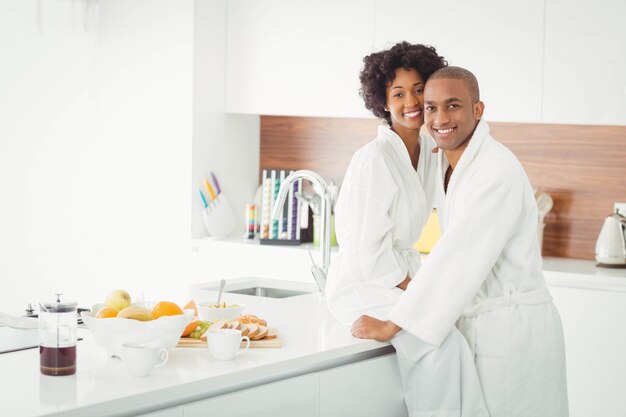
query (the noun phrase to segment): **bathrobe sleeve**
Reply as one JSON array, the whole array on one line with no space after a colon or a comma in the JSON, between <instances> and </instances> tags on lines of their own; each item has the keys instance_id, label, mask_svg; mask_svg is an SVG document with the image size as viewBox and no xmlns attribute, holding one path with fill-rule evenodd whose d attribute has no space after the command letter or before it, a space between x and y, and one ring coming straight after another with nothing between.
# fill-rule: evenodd
<instances>
[{"instance_id":1,"label":"bathrobe sleeve","mask_svg":"<svg viewBox=\"0 0 626 417\"><path fill-rule=\"evenodd\" d=\"M354 264L344 270L353 273L359 273L363 276L350 278L365 282L369 285L380 286L386 288L393 288L405 279L408 269L394 251L392 233L394 222L390 215L391 208L399 191L398 186L381 155L370 152L361 152L353 158L341 191L340 200L341 209L336 218L337 232L339 244L346 248L352 248L350 257L344 261Z\"/></svg>"},{"instance_id":2,"label":"bathrobe sleeve","mask_svg":"<svg viewBox=\"0 0 626 417\"><path fill-rule=\"evenodd\" d=\"M452 206L446 210L453 210L445 232L396 305L389 314L389 320L435 347L440 345L464 310L468 306L501 255L506 244L514 233L516 220L521 213L522 197L515 174L506 173L483 166L480 172L473 172L461 191L446 197Z\"/></svg>"}]
</instances>

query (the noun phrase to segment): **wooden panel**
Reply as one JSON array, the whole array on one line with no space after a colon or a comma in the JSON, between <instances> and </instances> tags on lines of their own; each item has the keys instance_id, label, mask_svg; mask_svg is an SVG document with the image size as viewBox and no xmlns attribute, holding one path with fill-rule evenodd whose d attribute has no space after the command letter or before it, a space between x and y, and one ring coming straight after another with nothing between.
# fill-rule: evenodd
<instances>
[{"instance_id":1,"label":"wooden panel","mask_svg":"<svg viewBox=\"0 0 626 417\"><path fill-rule=\"evenodd\" d=\"M543 255L583 259L593 259L595 242L604 218L611 213L614 201L626 202L626 126L599 126L499 123L490 123L493 136L506 145L518 156L534 187L550 194L554 200L554 207L547 217L544 233ZM372 119L350 119L278 117L262 116L261 122L260 168L312 169L328 180L333 179L340 184L353 152L375 137L379 121Z\"/></svg>"},{"instance_id":2,"label":"wooden panel","mask_svg":"<svg viewBox=\"0 0 626 417\"><path fill-rule=\"evenodd\" d=\"M521 161L534 187L550 194L554 200L554 207L547 217L544 233L544 255L585 259L593 259L596 239L605 217L610 214L616 201L626 201L626 126L601 126L493 123L492 135L509 147Z\"/></svg>"},{"instance_id":3,"label":"wooden panel","mask_svg":"<svg viewBox=\"0 0 626 417\"><path fill-rule=\"evenodd\" d=\"M261 131L260 168L307 169L313 170L329 181L333 179L337 183L341 183L346 170L354 151L373 139L376 135L377 126L381 123L375 119L310 118L261 116Z\"/></svg>"}]
</instances>

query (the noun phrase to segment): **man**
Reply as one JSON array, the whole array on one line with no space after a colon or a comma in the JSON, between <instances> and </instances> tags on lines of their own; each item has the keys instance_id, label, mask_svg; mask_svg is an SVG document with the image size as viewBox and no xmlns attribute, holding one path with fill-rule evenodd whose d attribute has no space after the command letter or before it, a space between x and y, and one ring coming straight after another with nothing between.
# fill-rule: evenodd
<instances>
[{"instance_id":1,"label":"man","mask_svg":"<svg viewBox=\"0 0 626 417\"><path fill-rule=\"evenodd\" d=\"M530 183L521 165L511 152L491 137L487 123L481 120L485 105L480 101L478 84L472 72L456 67L446 67L435 72L427 81L424 93L425 124L438 145L438 191L437 206L442 232L441 238L384 322L364 315L353 324L353 334L358 337L389 341L401 328L429 344L439 346L455 324L467 339L473 354L487 407L492 417L537 416L559 417L568 415L564 345L561 321L543 278L540 250L536 233L538 217L536 204Z\"/></svg>"}]
</instances>

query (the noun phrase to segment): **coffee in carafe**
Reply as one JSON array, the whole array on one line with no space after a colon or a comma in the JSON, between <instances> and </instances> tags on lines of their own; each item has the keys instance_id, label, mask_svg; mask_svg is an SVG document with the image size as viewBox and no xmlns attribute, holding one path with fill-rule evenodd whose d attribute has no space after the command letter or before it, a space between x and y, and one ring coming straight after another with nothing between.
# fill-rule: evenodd
<instances>
[{"instance_id":1,"label":"coffee in carafe","mask_svg":"<svg viewBox=\"0 0 626 417\"><path fill-rule=\"evenodd\" d=\"M61 302L60 297L58 293L56 301L40 303L39 324L40 358L40 370L42 374L54 376L73 375L76 371L77 316L77 304L74 302Z\"/></svg>"}]
</instances>

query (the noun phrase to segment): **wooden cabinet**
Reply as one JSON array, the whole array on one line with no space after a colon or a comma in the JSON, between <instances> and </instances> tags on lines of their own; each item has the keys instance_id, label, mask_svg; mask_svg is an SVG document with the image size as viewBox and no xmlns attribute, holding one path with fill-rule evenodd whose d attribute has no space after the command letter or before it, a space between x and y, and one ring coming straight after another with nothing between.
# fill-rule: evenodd
<instances>
[{"instance_id":1,"label":"wooden cabinet","mask_svg":"<svg viewBox=\"0 0 626 417\"><path fill-rule=\"evenodd\" d=\"M320 416L327 417L373 416L404 417L408 416L404 398L404 393L395 353L328 370L320 373Z\"/></svg>"},{"instance_id":2,"label":"wooden cabinet","mask_svg":"<svg viewBox=\"0 0 626 417\"><path fill-rule=\"evenodd\" d=\"M374 0L355 0L335 1L331 0L309 1L259 0L255 1L229 0L228 4L226 86L226 96L225 107L227 112L276 115L344 117L358 117L369 116L358 93L360 83L358 77L363 57L372 50L373 43L372 23L374 18Z\"/></svg>"},{"instance_id":3,"label":"wooden cabinet","mask_svg":"<svg viewBox=\"0 0 626 417\"><path fill-rule=\"evenodd\" d=\"M521 122L539 121L541 117L543 47L543 0L531 0L523 2L504 2L496 0L475 1L453 0L445 2L417 2L413 0L395 0L391 2L377 2L375 35L375 49L387 48L399 41L405 40L412 43L423 43L436 47L438 52L447 59L450 65L466 67L475 74L480 84L481 98L485 103L485 118L490 121Z\"/></svg>"},{"instance_id":4,"label":"wooden cabinet","mask_svg":"<svg viewBox=\"0 0 626 417\"><path fill-rule=\"evenodd\" d=\"M600 416L614 416L623 415L626 408L626 385L624 378L626 374L626 331L624 331L624 320L626 316L626 293L615 291L599 291L551 286L550 290L562 318L565 336L568 391L571 417Z\"/></svg>"},{"instance_id":5,"label":"wooden cabinet","mask_svg":"<svg viewBox=\"0 0 626 417\"><path fill-rule=\"evenodd\" d=\"M626 34L624 30L624 16L626 16L626 2L619 0L610 0L590 2L585 0L551 0L546 2L545 67L543 121L557 123L626 125Z\"/></svg>"}]
</instances>

